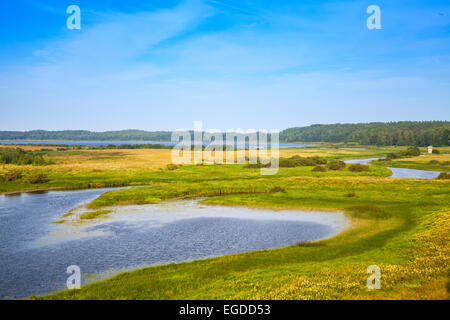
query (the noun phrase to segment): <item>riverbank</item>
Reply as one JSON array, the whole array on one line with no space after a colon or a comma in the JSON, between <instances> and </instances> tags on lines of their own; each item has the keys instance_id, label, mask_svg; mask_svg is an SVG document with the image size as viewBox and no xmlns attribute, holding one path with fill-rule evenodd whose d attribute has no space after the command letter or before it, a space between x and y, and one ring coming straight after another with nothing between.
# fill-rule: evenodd
<instances>
[{"instance_id":1,"label":"riverbank","mask_svg":"<svg viewBox=\"0 0 450 320\"><path fill-rule=\"evenodd\" d=\"M405 168L409 169L422 170L442 172L450 172L450 154L444 153L446 154L432 155L422 155L418 157L413 157L404 159L400 159L386 162L382 165L399 168Z\"/></svg>"},{"instance_id":2,"label":"riverbank","mask_svg":"<svg viewBox=\"0 0 450 320\"><path fill-rule=\"evenodd\" d=\"M330 177L324 178L302 177L285 177L277 182L285 187L285 192L266 194L233 194L205 199L207 204L240 205L269 208L297 208L336 209L344 211L354 222L353 227L333 238L312 243L301 244L278 249L231 255L212 259L146 268L117 275L111 278L87 285L80 290L59 292L40 298L47 299L301 299L447 299L446 285L448 277L450 212L449 203L450 184L446 181L428 180L406 180L366 177ZM372 264L379 265L382 273L382 290L368 290L366 286L366 268ZM197 188L210 189L209 185L201 186ZM258 183L254 181L250 188Z\"/></svg>"},{"instance_id":3,"label":"riverbank","mask_svg":"<svg viewBox=\"0 0 450 320\"><path fill-rule=\"evenodd\" d=\"M63 210L82 202L88 201L106 190L52 192L9 198L0 197L0 256L7 257L0 266L0 299L16 299L66 288L66 267L75 263L83 272L83 284L112 274L147 266L203 259L237 253L282 247L296 243L328 238L340 232L349 223L342 212L317 212L294 210L275 211L250 209L246 207L208 206L197 202L201 199L176 200L150 205L114 207L98 216L83 220L83 213L72 211L71 220L64 224L53 224ZM76 218L81 214L82 223Z\"/></svg>"}]
</instances>

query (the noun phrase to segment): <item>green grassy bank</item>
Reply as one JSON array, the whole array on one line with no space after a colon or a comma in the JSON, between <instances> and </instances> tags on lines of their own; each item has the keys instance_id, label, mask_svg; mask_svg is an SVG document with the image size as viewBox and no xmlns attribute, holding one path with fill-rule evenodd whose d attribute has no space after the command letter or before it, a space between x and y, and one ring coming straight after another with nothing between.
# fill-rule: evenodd
<instances>
[{"instance_id":1,"label":"green grassy bank","mask_svg":"<svg viewBox=\"0 0 450 320\"><path fill-rule=\"evenodd\" d=\"M162 182L154 186L113 191L104 194L90 204L93 208L115 204L156 202L175 197L204 195L213 196L203 201L208 204L235 205L270 208L307 208L343 210L353 222L352 226L342 233L330 239L276 249L232 255L211 259L152 267L119 274L105 280L83 286L81 290L64 291L42 297L44 299L340 299L344 298L355 299L446 299L450 251L449 243L450 237L450 185L448 181L388 179L381 177L355 176L294 176L287 174L265 179L254 177L250 179L236 179L231 172L226 179L193 180ZM382 286L381 290L370 290L366 288L367 267L371 265L377 265L381 268ZM243 169L235 169L245 176L248 172ZM195 176L197 167L190 173Z\"/></svg>"},{"instance_id":2,"label":"green grassy bank","mask_svg":"<svg viewBox=\"0 0 450 320\"><path fill-rule=\"evenodd\" d=\"M73 170L60 170L49 167L37 168L20 168L21 172L24 177L37 173L45 176L49 181L37 184L32 184L23 179L16 181L0 181L0 192L4 193L17 191L36 190L69 190L95 188L146 185L156 183L166 183L179 181L194 182L221 180L227 180L244 179L249 180L261 178L260 169L242 169L243 165L224 165L222 166L185 166L173 171L162 169L161 170L149 169L108 170L107 168L100 171L96 170L75 171ZM312 171L313 167L281 168L275 178L293 176L312 176L316 177L329 176L387 176L391 174L388 169L373 166L369 172L351 172L347 170L321 173ZM266 176L266 179L272 179L275 177Z\"/></svg>"}]
</instances>

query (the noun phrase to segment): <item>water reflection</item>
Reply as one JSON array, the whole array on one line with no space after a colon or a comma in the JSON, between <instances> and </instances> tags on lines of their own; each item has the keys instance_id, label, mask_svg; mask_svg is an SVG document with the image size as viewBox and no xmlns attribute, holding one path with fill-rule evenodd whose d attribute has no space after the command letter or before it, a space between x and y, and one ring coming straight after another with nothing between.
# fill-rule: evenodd
<instances>
[{"instance_id":1,"label":"water reflection","mask_svg":"<svg viewBox=\"0 0 450 320\"><path fill-rule=\"evenodd\" d=\"M197 201L172 201L158 205L133 206L116 208L107 219L98 219L81 223L72 223L61 225L52 223L69 210L95 198L106 189L63 192L49 192L45 194L23 194L19 197L0 197L0 298L15 298L44 293L63 288L67 279L66 268L70 265L78 265L84 274L98 274L156 264L185 261L240 252L272 248L329 237L341 230L348 223L342 213L322 212L255 210L249 208L198 205Z\"/></svg>"}]
</instances>

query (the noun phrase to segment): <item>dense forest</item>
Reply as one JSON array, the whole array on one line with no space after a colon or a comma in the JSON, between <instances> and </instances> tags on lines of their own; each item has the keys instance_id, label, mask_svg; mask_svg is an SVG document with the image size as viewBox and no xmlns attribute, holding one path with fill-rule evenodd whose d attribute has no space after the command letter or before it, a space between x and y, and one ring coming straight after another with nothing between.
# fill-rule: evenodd
<instances>
[{"instance_id":1,"label":"dense forest","mask_svg":"<svg viewBox=\"0 0 450 320\"><path fill-rule=\"evenodd\" d=\"M430 145L439 146L447 146L450 133L450 121L425 121L421 122L405 121L401 122L348 124L313 125L306 127L289 128L280 132L280 142L328 142L335 143L340 142L367 145L373 145L426 146ZM100 132L95 132L80 130L54 131L35 130L26 132L14 131L0 131L0 140L61 140L84 141L171 141L171 131L157 131L151 132L139 130L131 130Z\"/></svg>"},{"instance_id":2,"label":"dense forest","mask_svg":"<svg viewBox=\"0 0 450 320\"><path fill-rule=\"evenodd\" d=\"M418 122L406 121L404 122L396 122L382 123L378 122L372 123L350 124L313 125L306 127L291 128L285 130L280 133L280 141L287 142L329 142L334 143L338 142L355 143L365 145L373 145L426 146L430 145L439 146L447 146L450 133L450 121L428 121Z\"/></svg>"}]
</instances>

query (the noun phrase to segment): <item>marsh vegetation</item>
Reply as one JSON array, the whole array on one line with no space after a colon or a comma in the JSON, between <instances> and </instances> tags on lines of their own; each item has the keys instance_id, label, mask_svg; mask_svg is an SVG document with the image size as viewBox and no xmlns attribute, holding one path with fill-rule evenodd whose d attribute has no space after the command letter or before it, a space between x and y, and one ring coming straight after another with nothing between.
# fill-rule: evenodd
<instances>
[{"instance_id":1,"label":"marsh vegetation","mask_svg":"<svg viewBox=\"0 0 450 320\"><path fill-rule=\"evenodd\" d=\"M0 164L4 164L27 165L36 165L34 166L48 164L44 159L42 152L26 151L20 148L0 148Z\"/></svg>"},{"instance_id":2,"label":"marsh vegetation","mask_svg":"<svg viewBox=\"0 0 450 320\"><path fill-rule=\"evenodd\" d=\"M371 177L314 177L296 176L264 180L263 187L257 179L240 180L221 180L208 182L164 184L151 187L124 189L105 193L89 204L93 209L113 205L155 203L170 198L208 196L203 202L207 204L286 209L305 208L325 210L343 210L353 223L351 227L336 237L318 242L295 245L277 249L230 255L212 259L146 268L121 274L102 281L84 286L80 291L66 291L43 297L47 299L114 299L119 297L127 299L338 299L346 298L371 299L430 299L447 297L446 286L450 253L449 242L450 215L448 195L450 191L450 184L444 180L410 181ZM383 290L366 290L367 265L377 264L383 272ZM278 186L283 186L284 192L270 192ZM423 197L428 199L425 205Z\"/></svg>"},{"instance_id":3,"label":"marsh vegetation","mask_svg":"<svg viewBox=\"0 0 450 320\"><path fill-rule=\"evenodd\" d=\"M391 171L384 166L417 167L427 170L446 171L445 161L450 161L449 148L441 148L441 154L396 158L386 162L373 162L367 165L341 164L344 159L383 157L390 153L408 152L407 148L392 147L384 148L365 147L357 150L349 150L338 145L279 151L288 166L282 167L275 176L264 176L242 164L228 165L185 165L172 170L165 169L170 162L170 150L161 149L119 150L92 150L46 151L45 155L53 164L40 166L5 164L0 170L2 175L10 174L11 178L0 182L0 190L4 192L32 189L66 189L95 188L107 186L141 186L105 192L86 205L91 216L108 218L115 213L104 214L112 206L150 204L178 198L206 197L204 204L282 209L342 210L352 221L352 226L336 237L312 243L295 245L277 249L230 255L212 259L147 268L121 274L105 280L84 286L81 291L66 291L43 297L47 299L104 299L125 298L129 299L260 298L286 299L387 298L446 298L449 260L450 185L447 179L423 180L390 179ZM367 265L378 264L383 272L383 290L368 291L365 285ZM23 178L34 173L46 174L48 182L32 185Z\"/></svg>"}]
</instances>

